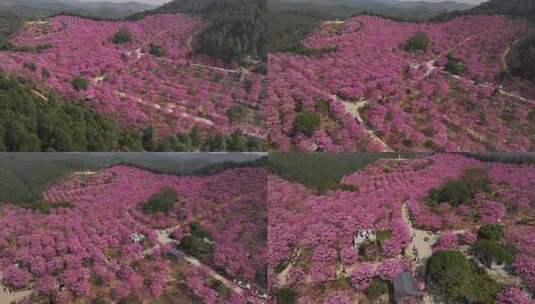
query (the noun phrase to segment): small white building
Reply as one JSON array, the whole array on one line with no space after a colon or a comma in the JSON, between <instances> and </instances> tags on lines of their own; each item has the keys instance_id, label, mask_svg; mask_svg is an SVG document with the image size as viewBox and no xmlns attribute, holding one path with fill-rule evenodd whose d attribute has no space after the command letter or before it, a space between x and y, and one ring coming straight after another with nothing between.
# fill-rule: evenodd
<instances>
[{"instance_id":1,"label":"small white building","mask_svg":"<svg viewBox=\"0 0 535 304\"><path fill-rule=\"evenodd\" d=\"M131 235L131 239L136 243L138 243L144 240L145 238L145 236L143 234L139 233L135 233Z\"/></svg>"},{"instance_id":2,"label":"small white building","mask_svg":"<svg viewBox=\"0 0 535 304\"><path fill-rule=\"evenodd\" d=\"M374 229L359 229L354 233L353 240L353 244L356 250L358 250L360 246L363 243L367 241L370 242L374 242L376 239L376 230Z\"/></svg>"}]
</instances>

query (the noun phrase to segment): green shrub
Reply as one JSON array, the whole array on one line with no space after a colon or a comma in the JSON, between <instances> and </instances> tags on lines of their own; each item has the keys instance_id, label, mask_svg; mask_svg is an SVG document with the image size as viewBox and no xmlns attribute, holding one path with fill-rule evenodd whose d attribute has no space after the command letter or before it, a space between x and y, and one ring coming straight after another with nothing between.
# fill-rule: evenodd
<instances>
[{"instance_id":1,"label":"green shrub","mask_svg":"<svg viewBox=\"0 0 535 304\"><path fill-rule=\"evenodd\" d=\"M417 33L411 37L405 42L404 47L405 51L412 52L422 51L426 51L428 47L429 41L429 39L425 33Z\"/></svg>"},{"instance_id":2,"label":"green shrub","mask_svg":"<svg viewBox=\"0 0 535 304\"><path fill-rule=\"evenodd\" d=\"M488 224L479 228L478 233L478 238L481 239L500 241L503 234L502 229L502 227L498 224Z\"/></svg>"},{"instance_id":3,"label":"green shrub","mask_svg":"<svg viewBox=\"0 0 535 304\"><path fill-rule=\"evenodd\" d=\"M440 149L440 145L439 147L433 140L429 139L428 139L424 142L423 146L428 149L434 151L436 151Z\"/></svg>"},{"instance_id":4,"label":"green shrub","mask_svg":"<svg viewBox=\"0 0 535 304\"><path fill-rule=\"evenodd\" d=\"M319 193L324 193L328 190L337 190L354 192L358 192L359 190L358 186L354 185L341 183L337 183L333 182L332 184L330 183L324 185L327 187L323 188L322 187L318 188L318 190Z\"/></svg>"},{"instance_id":5,"label":"green shrub","mask_svg":"<svg viewBox=\"0 0 535 304\"><path fill-rule=\"evenodd\" d=\"M202 239L206 239L211 240L212 238L211 234L203 227L198 223L197 222L193 222L189 224L191 235L197 238Z\"/></svg>"},{"instance_id":6,"label":"green shrub","mask_svg":"<svg viewBox=\"0 0 535 304\"><path fill-rule=\"evenodd\" d=\"M447 63L445 67L445 70L455 75L461 75L465 73L467 69L466 65L465 64L462 60L455 58L452 54L448 54L447 57Z\"/></svg>"},{"instance_id":7,"label":"green shrub","mask_svg":"<svg viewBox=\"0 0 535 304\"><path fill-rule=\"evenodd\" d=\"M133 38L131 32L126 28L120 28L115 34L112 39L112 42L115 44L124 44L129 43L133 41Z\"/></svg>"},{"instance_id":8,"label":"green shrub","mask_svg":"<svg viewBox=\"0 0 535 304\"><path fill-rule=\"evenodd\" d=\"M311 136L314 132L320 125L321 121L319 116L317 113L304 111L297 114L294 121L294 130L298 132L306 135Z\"/></svg>"},{"instance_id":9,"label":"green shrub","mask_svg":"<svg viewBox=\"0 0 535 304\"><path fill-rule=\"evenodd\" d=\"M86 80L82 77L81 76L77 76L72 80L72 84L74 88L78 91L86 90L87 88L87 84Z\"/></svg>"},{"instance_id":10,"label":"green shrub","mask_svg":"<svg viewBox=\"0 0 535 304\"><path fill-rule=\"evenodd\" d=\"M451 179L446 182L439 188L434 188L430 190L426 199L427 203L433 206L446 202L453 206L458 206L463 203L470 203L474 198L477 193L489 191L490 180L486 171L476 168L465 170L459 178Z\"/></svg>"},{"instance_id":11,"label":"green shrub","mask_svg":"<svg viewBox=\"0 0 535 304\"><path fill-rule=\"evenodd\" d=\"M150 47L149 53L157 57L161 57L165 55L165 51L163 47L159 45L151 43L149 47Z\"/></svg>"},{"instance_id":12,"label":"green shrub","mask_svg":"<svg viewBox=\"0 0 535 304\"><path fill-rule=\"evenodd\" d=\"M521 39L521 40L514 44L509 54L507 59L511 73L516 76L531 80L535 80L535 34L531 34Z\"/></svg>"},{"instance_id":13,"label":"green shrub","mask_svg":"<svg viewBox=\"0 0 535 304\"><path fill-rule=\"evenodd\" d=\"M65 201L49 202L44 200L37 196L30 195L27 199L17 205L22 208L30 209L41 213L48 214L52 209L59 208L71 208L74 206L70 203Z\"/></svg>"},{"instance_id":14,"label":"green shrub","mask_svg":"<svg viewBox=\"0 0 535 304\"><path fill-rule=\"evenodd\" d=\"M93 304L106 304L106 301L100 297L98 295L96 298L92 299L90 303Z\"/></svg>"},{"instance_id":15,"label":"green shrub","mask_svg":"<svg viewBox=\"0 0 535 304\"><path fill-rule=\"evenodd\" d=\"M142 210L146 213L159 213L157 212L165 213L169 213L177 200L176 193L174 189L169 187L165 187L157 193L150 197L149 200L142 205Z\"/></svg>"},{"instance_id":16,"label":"green shrub","mask_svg":"<svg viewBox=\"0 0 535 304\"><path fill-rule=\"evenodd\" d=\"M203 239L198 238L192 235L187 235L182 238L177 248L196 258L203 259L209 256L213 253L213 244L210 242Z\"/></svg>"},{"instance_id":17,"label":"green shrub","mask_svg":"<svg viewBox=\"0 0 535 304\"><path fill-rule=\"evenodd\" d=\"M207 285L212 289L216 291L220 297L224 298L230 295L230 289L224 285L221 281L211 278L209 280Z\"/></svg>"},{"instance_id":18,"label":"green shrub","mask_svg":"<svg viewBox=\"0 0 535 304\"><path fill-rule=\"evenodd\" d=\"M31 62L27 62L23 64L23 67L31 71L36 71L36 67L35 63Z\"/></svg>"},{"instance_id":19,"label":"green shrub","mask_svg":"<svg viewBox=\"0 0 535 304\"><path fill-rule=\"evenodd\" d=\"M275 273L280 273L286 269L289 264L289 260L284 260L280 262L275 268Z\"/></svg>"},{"instance_id":20,"label":"green shrub","mask_svg":"<svg viewBox=\"0 0 535 304\"><path fill-rule=\"evenodd\" d=\"M249 119L251 115L251 111L246 105L240 104L235 104L227 109L226 112L227 117L228 117L231 122L244 122L249 121Z\"/></svg>"},{"instance_id":21,"label":"green shrub","mask_svg":"<svg viewBox=\"0 0 535 304\"><path fill-rule=\"evenodd\" d=\"M267 267L263 266L262 268L256 271L255 276L255 280L254 280L256 284L266 289L268 280L267 277Z\"/></svg>"},{"instance_id":22,"label":"green shrub","mask_svg":"<svg viewBox=\"0 0 535 304\"><path fill-rule=\"evenodd\" d=\"M318 112L323 114L326 115L330 114L331 111L330 108L329 102L319 99L315 101L315 107Z\"/></svg>"},{"instance_id":23,"label":"green shrub","mask_svg":"<svg viewBox=\"0 0 535 304\"><path fill-rule=\"evenodd\" d=\"M44 68L41 69L41 74L42 78L49 78L50 76L50 71L49 73L48 69Z\"/></svg>"},{"instance_id":24,"label":"green shrub","mask_svg":"<svg viewBox=\"0 0 535 304\"><path fill-rule=\"evenodd\" d=\"M444 298L446 303L493 303L493 300L501 288L494 280L488 276L484 270L479 268L468 260L461 252L455 251L440 251L432 255L427 264L426 271L426 280L431 292Z\"/></svg>"},{"instance_id":25,"label":"green shrub","mask_svg":"<svg viewBox=\"0 0 535 304\"><path fill-rule=\"evenodd\" d=\"M297 291L294 290L289 288L278 288L280 289L276 289L275 294L276 303L279 304L293 304L297 303L298 295Z\"/></svg>"},{"instance_id":26,"label":"green shrub","mask_svg":"<svg viewBox=\"0 0 535 304\"><path fill-rule=\"evenodd\" d=\"M379 299L383 295L388 293L388 284L384 281L378 278L373 278L367 290L366 291L367 296L370 301L375 301Z\"/></svg>"},{"instance_id":27,"label":"green shrub","mask_svg":"<svg viewBox=\"0 0 535 304\"><path fill-rule=\"evenodd\" d=\"M376 232L376 240L380 243L389 239L390 239L391 235L392 235L392 231L389 229L385 229L387 230L380 230Z\"/></svg>"},{"instance_id":28,"label":"green shrub","mask_svg":"<svg viewBox=\"0 0 535 304\"><path fill-rule=\"evenodd\" d=\"M323 55L338 51L338 48L335 46L331 46L319 48L311 48L300 46L298 46L294 48L290 51L298 55L308 56L313 57L322 57Z\"/></svg>"},{"instance_id":29,"label":"green shrub","mask_svg":"<svg viewBox=\"0 0 535 304\"><path fill-rule=\"evenodd\" d=\"M474 244L472 248L474 255L478 258L480 262L488 267L491 267L493 262L499 265L505 264L510 265L513 260L514 256L514 251L510 248L505 247L501 245L495 240L481 239Z\"/></svg>"},{"instance_id":30,"label":"green shrub","mask_svg":"<svg viewBox=\"0 0 535 304\"><path fill-rule=\"evenodd\" d=\"M469 291L472 278L471 266L469 262L462 253L455 251L439 251L432 256L429 260L426 267L426 280L432 290L444 296L447 302L451 302L455 300L462 299Z\"/></svg>"},{"instance_id":31,"label":"green shrub","mask_svg":"<svg viewBox=\"0 0 535 304\"><path fill-rule=\"evenodd\" d=\"M535 125L535 109L532 109L529 113L527 119L528 117L528 119L531 123Z\"/></svg>"},{"instance_id":32,"label":"green shrub","mask_svg":"<svg viewBox=\"0 0 535 304\"><path fill-rule=\"evenodd\" d=\"M369 261L375 261L381 258L381 252L379 243L375 242L365 241L360 245L359 250L359 256L361 256L364 260Z\"/></svg>"}]
</instances>

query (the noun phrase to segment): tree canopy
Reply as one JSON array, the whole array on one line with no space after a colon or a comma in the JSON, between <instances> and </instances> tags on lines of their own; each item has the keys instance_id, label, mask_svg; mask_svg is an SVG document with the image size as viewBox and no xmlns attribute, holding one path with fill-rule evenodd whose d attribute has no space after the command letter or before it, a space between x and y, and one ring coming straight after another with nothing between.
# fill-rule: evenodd
<instances>
[{"instance_id":1,"label":"tree canopy","mask_svg":"<svg viewBox=\"0 0 535 304\"><path fill-rule=\"evenodd\" d=\"M436 253L429 259L426 269L426 280L431 290L435 293L443 297L446 303L492 303L496 295L501 289L499 285L487 275L485 271L480 269L468 260L460 251L440 251Z\"/></svg>"}]
</instances>

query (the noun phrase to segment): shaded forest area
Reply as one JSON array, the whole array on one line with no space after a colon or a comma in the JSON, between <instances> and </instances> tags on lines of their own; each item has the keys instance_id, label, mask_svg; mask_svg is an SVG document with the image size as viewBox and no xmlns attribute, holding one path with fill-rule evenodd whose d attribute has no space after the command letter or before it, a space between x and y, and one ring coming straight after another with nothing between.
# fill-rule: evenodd
<instances>
[{"instance_id":1,"label":"shaded forest area","mask_svg":"<svg viewBox=\"0 0 535 304\"><path fill-rule=\"evenodd\" d=\"M265 149L264 145L258 139L243 135L239 132L226 136L217 133L213 134L207 134L194 126L189 133L179 134L165 138L159 138L151 127L139 132L121 127L111 119L93 111L87 109L74 101L67 101L53 93L41 92L37 86L17 77L0 74L0 151L162 151L261 151Z\"/></svg>"},{"instance_id":2,"label":"shaded forest area","mask_svg":"<svg viewBox=\"0 0 535 304\"><path fill-rule=\"evenodd\" d=\"M302 48L301 44L301 40L322 22L328 20L347 18L356 12L354 9L343 6L320 6L309 4L292 4L274 1L268 2L268 9L267 18L268 22L267 39L267 48L269 52L298 52Z\"/></svg>"},{"instance_id":3,"label":"shaded forest area","mask_svg":"<svg viewBox=\"0 0 535 304\"><path fill-rule=\"evenodd\" d=\"M153 10L132 15L129 19L139 19L148 14L161 13L183 13L202 17L207 24L195 37L193 47L195 52L228 61L240 60L247 56L258 59L265 60L266 56L266 40L267 22L266 18L267 10L267 0L175 0Z\"/></svg>"},{"instance_id":4,"label":"shaded forest area","mask_svg":"<svg viewBox=\"0 0 535 304\"><path fill-rule=\"evenodd\" d=\"M19 17L9 12L0 10L0 51L5 50L9 45L9 40L12 35L19 29L22 24L22 22Z\"/></svg>"},{"instance_id":5,"label":"shaded forest area","mask_svg":"<svg viewBox=\"0 0 535 304\"><path fill-rule=\"evenodd\" d=\"M276 1L269 1L267 17L268 22L267 39L267 47L268 52L292 52L298 54L307 54L307 50L301 45L301 41L311 32L324 21L338 20L342 20L359 15L371 15L389 19L396 21L419 22L423 21L428 17L423 17L417 13L413 13L390 7L389 9L385 9L380 6L376 8L351 6L339 4L328 4L322 5L311 3L290 3L274 0Z\"/></svg>"}]
</instances>

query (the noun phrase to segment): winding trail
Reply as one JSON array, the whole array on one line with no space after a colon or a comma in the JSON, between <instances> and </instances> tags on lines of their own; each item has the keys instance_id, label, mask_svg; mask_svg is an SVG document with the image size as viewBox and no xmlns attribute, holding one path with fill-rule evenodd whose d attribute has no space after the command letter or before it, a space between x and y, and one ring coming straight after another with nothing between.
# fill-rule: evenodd
<instances>
[{"instance_id":1,"label":"winding trail","mask_svg":"<svg viewBox=\"0 0 535 304\"><path fill-rule=\"evenodd\" d=\"M380 137L375 134L375 131L367 127L362 118L359 110L363 109L368 103L367 99L359 102L350 102L342 99L335 95L329 95L334 99L339 102L344 106L346 112L353 116L365 131L372 140L377 143L382 147L382 152L394 152L394 150L385 143Z\"/></svg>"},{"instance_id":2,"label":"winding trail","mask_svg":"<svg viewBox=\"0 0 535 304\"><path fill-rule=\"evenodd\" d=\"M509 53L511 49L511 45L508 45L504 53L502 54L501 61L502 68L506 71L510 70L508 69L507 58Z\"/></svg>"},{"instance_id":3,"label":"winding trail","mask_svg":"<svg viewBox=\"0 0 535 304\"><path fill-rule=\"evenodd\" d=\"M17 303L26 298L30 296L33 292L33 290L29 289L30 290L10 291L5 285L1 284L2 278L3 280L3 276L0 272L0 304Z\"/></svg>"}]
</instances>

